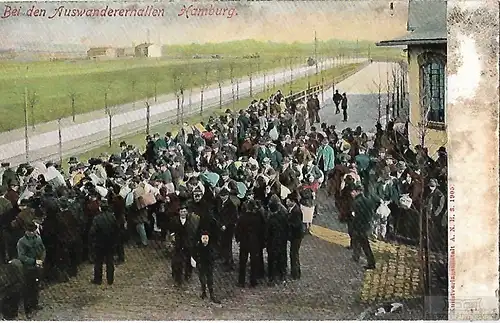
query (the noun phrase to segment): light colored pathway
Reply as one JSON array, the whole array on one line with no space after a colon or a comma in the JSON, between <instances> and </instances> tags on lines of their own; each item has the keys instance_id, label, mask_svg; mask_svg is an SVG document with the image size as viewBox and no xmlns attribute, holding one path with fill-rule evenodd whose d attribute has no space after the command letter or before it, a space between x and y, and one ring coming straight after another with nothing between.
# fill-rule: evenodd
<instances>
[{"instance_id":1,"label":"light colored pathway","mask_svg":"<svg viewBox=\"0 0 500 323\"><path fill-rule=\"evenodd\" d=\"M382 126L385 126L385 107L387 103L387 79L392 80L392 73L393 69L399 70L399 65L396 63L376 62L369 65L355 74L336 85L336 89L338 89L341 94L346 92L348 100L348 122L342 122L342 109L340 114L335 114L335 106L332 99L333 95L333 90L331 87L325 94L325 101L320 111L320 115L322 122L336 125L337 129L341 130L348 127L352 129L359 125L366 131L370 132L374 132L378 117L379 84L381 96L380 98L381 114L381 120Z\"/></svg>"}]
</instances>

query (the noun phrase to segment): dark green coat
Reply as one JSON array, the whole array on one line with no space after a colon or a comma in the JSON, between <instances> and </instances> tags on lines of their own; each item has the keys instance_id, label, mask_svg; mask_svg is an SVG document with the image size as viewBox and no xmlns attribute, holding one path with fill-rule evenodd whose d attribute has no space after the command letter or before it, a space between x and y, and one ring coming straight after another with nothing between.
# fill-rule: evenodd
<instances>
[{"instance_id":1,"label":"dark green coat","mask_svg":"<svg viewBox=\"0 0 500 323\"><path fill-rule=\"evenodd\" d=\"M17 177L15 173L12 169L9 168L5 170L2 177L2 182L4 186L5 186L9 185L11 181L17 181Z\"/></svg>"},{"instance_id":2,"label":"dark green coat","mask_svg":"<svg viewBox=\"0 0 500 323\"><path fill-rule=\"evenodd\" d=\"M37 259L41 260L45 260L46 250L44 245L40 236L36 235L37 236L31 237L24 236L17 242L18 259L22 262L24 266L31 267L35 266Z\"/></svg>"},{"instance_id":3,"label":"dark green coat","mask_svg":"<svg viewBox=\"0 0 500 323\"><path fill-rule=\"evenodd\" d=\"M374 203L373 199L367 197L362 193L355 198L353 202L352 209L354 213L354 216L352 224L353 228L356 232L365 233L369 231L374 213L376 208L376 203Z\"/></svg>"}]
</instances>

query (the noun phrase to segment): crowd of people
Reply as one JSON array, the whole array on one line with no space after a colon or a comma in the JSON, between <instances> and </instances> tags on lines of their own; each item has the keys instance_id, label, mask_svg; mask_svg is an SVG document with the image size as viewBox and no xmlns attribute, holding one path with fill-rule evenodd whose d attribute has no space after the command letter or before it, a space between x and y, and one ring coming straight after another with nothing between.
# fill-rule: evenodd
<instances>
[{"instance_id":1,"label":"crowd of people","mask_svg":"<svg viewBox=\"0 0 500 323\"><path fill-rule=\"evenodd\" d=\"M441 146L437 160L431 159L425 147L409 148L406 129L397 128L391 121L384 130L379 123L374 134L365 133L361 127L337 130L335 126L319 122L320 103L315 94L300 102L288 101L279 90L269 98L252 101L248 108L235 113L229 111L198 126L185 125L175 137L170 132L148 136L145 152L122 141L119 154L104 155L82 162L71 156L67 174L54 162L23 164L13 170L8 163L2 163L0 173L0 259L4 280L2 311L4 318L11 319L17 317L19 302L23 297L26 315L31 315L38 307L38 280L64 281L76 276L81 263L89 261L94 264L93 284L103 284L103 264L106 264L106 282L114 284L114 263L126 261L125 245L131 241L141 248L150 248L151 240L158 239L170 252L173 282L180 287L189 281L194 270L198 272L202 297L220 303L214 291L214 271L220 261L223 270L230 272L236 269L233 251L234 242L238 247L238 286L246 287L248 260L250 264L249 285L253 288L266 277L268 284L286 283L290 266L291 279L301 279L300 249L303 238L310 233L314 216L333 217L333 214L318 214L315 207L320 193L336 204L339 220L347 224L354 260L358 262L362 249L367 259L366 270L375 269L376 262L370 247L371 239L397 240L412 243L419 239L419 218L424 215L431 221L429 235L438 237L445 234L446 150ZM333 101L341 105L347 120L347 96L336 93Z\"/></svg>"}]
</instances>

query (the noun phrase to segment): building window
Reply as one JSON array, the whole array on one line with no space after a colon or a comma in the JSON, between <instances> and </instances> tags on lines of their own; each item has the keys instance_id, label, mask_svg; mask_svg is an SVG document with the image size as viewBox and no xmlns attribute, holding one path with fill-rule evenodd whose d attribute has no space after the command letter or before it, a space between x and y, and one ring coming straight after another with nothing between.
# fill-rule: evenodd
<instances>
[{"instance_id":1,"label":"building window","mask_svg":"<svg viewBox=\"0 0 500 323\"><path fill-rule=\"evenodd\" d=\"M430 54L427 53L422 55L420 60L421 80L421 100L423 113L428 121L432 123L445 123L445 110L446 104L445 100L446 94L446 75L445 71L446 65L446 60L443 56Z\"/></svg>"}]
</instances>

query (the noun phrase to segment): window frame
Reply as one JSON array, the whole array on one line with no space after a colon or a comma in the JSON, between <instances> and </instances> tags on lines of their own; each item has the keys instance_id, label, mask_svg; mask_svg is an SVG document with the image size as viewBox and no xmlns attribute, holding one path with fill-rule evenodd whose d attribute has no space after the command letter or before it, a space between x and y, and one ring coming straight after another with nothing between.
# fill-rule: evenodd
<instances>
[{"instance_id":1,"label":"window frame","mask_svg":"<svg viewBox=\"0 0 500 323\"><path fill-rule=\"evenodd\" d=\"M443 117L443 121L440 121L429 119L429 115L427 115L426 126L428 128L438 130L445 130L446 120L446 104L447 106L446 97L447 86L446 69L446 55L439 53L427 51L418 56L419 74L419 98L420 102L419 106L421 114L421 118L423 119L424 107L428 102L424 102L426 94L425 84L429 81L431 88L431 95L434 95L432 88L435 86L433 80L436 76L439 84L437 86L438 100L441 96L442 91L442 105ZM439 64L438 71L435 75L433 72L433 64ZM439 108L437 114L439 115ZM430 71L426 70L430 68Z\"/></svg>"}]
</instances>

